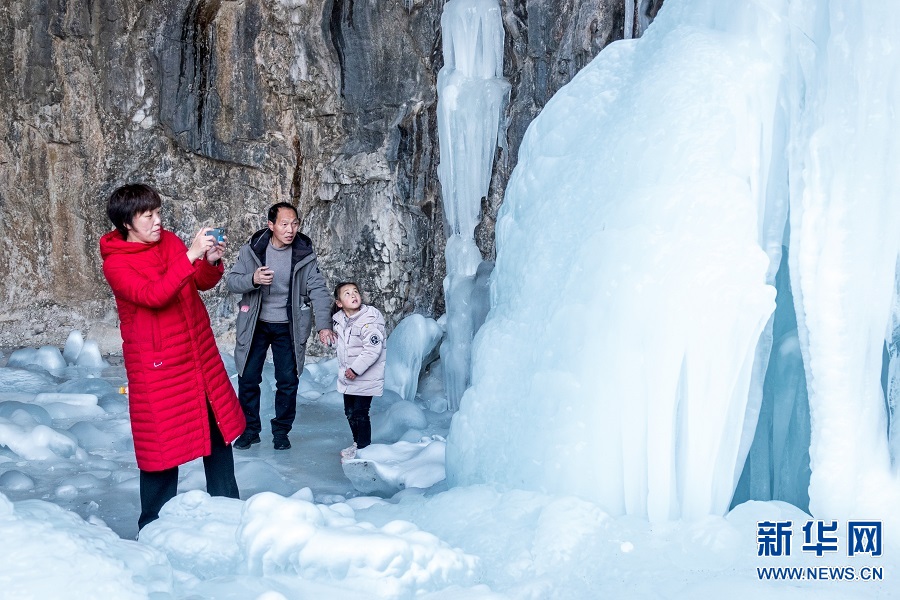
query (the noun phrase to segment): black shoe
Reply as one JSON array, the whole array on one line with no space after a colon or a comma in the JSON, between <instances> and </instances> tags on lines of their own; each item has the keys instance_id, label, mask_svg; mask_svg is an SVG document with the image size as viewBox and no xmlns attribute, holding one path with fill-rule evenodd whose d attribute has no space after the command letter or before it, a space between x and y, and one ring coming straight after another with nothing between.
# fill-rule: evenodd
<instances>
[{"instance_id":1,"label":"black shoe","mask_svg":"<svg viewBox=\"0 0 900 600\"><path fill-rule=\"evenodd\" d=\"M252 444L257 444L261 442L260 438L258 434L250 434L245 431L233 444L234 448L242 450L249 449Z\"/></svg>"},{"instance_id":2,"label":"black shoe","mask_svg":"<svg viewBox=\"0 0 900 600\"><path fill-rule=\"evenodd\" d=\"M274 450L285 450L291 448L291 444L287 436L276 436L273 440Z\"/></svg>"}]
</instances>

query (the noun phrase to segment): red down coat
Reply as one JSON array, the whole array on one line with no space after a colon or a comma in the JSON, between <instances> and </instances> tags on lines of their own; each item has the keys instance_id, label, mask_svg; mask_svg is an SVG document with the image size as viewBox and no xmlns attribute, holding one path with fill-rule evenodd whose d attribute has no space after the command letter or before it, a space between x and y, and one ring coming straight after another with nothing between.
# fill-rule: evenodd
<instances>
[{"instance_id":1,"label":"red down coat","mask_svg":"<svg viewBox=\"0 0 900 600\"><path fill-rule=\"evenodd\" d=\"M125 241L116 230L106 234L99 240L104 274L114 293L118 308L125 366L128 379L130 416L137 464L144 471L161 471L211 453L210 435L206 404L208 398L224 440L231 442L244 431L245 422L241 408L215 343L208 313L197 291L213 288L225 272L222 265L213 266L203 259L190 263L184 243L173 233L163 230L159 242L147 244Z\"/></svg>"}]
</instances>

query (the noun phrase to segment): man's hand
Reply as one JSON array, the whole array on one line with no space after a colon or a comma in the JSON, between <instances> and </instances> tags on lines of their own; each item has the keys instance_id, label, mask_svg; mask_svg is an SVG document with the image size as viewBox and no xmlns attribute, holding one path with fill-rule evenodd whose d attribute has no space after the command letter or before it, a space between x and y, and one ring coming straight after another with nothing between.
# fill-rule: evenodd
<instances>
[{"instance_id":1,"label":"man's hand","mask_svg":"<svg viewBox=\"0 0 900 600\"><path fill-rule=\"evenodd\" d=\"M256 285L271 285L274 277L274 272L267 266L262 266L255 270L253 277L253 283Z\"/></svg>"},{"instance_id":2,"label":"man's hand","mask_svg":"<svg viewBox=\"0 0 900 600\"><path fill-rule=\"evenodd\" d=\"M319 338L322 343L329 346L333 345L336 341L336 336L332 329L323 329L319 331Z\"/></svg>"}]
</instances>

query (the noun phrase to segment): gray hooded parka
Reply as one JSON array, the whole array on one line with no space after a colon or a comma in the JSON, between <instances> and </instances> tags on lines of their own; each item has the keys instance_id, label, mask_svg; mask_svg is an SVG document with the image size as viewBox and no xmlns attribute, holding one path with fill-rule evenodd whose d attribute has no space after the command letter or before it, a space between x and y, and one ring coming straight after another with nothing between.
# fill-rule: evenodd
<instances>
[{"instance_id":1,"label":"gray hooded parka","mask_svg":"<svg viewBox=\"0 0 900 600\"><path fill-rule=\"evenodd\" d=\"M318 330L330 328L332 299L324 277L319 271L316 255L312 248L311 240L299 232L292 243L291 272L287 306L298 376L303 372L306 344L311 332L313 313ZM253 284L253 275L256 269L265 264L266 249L271 239L271 231L267 228L256 232L240 249L237 261L225 279L229 292L241 294L236 322L236 334L234 358L238 374L242 377L262 303L262 286Z\"/></svg>"}]
</instances>

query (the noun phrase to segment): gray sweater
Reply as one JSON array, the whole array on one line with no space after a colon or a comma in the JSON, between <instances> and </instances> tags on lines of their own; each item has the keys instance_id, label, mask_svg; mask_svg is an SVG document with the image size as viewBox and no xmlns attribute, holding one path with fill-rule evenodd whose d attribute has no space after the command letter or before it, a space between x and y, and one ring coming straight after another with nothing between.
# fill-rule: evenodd
<instances>
[{"instance_id":1,"label":"gray sweater","mask_svg":"<svg viewBox=\"0 0 900 600\"><path fill-rule=\"evenodd\" d=\"M259 320L272 323L285 323L289 322L287 307L291 269L291 259L292 249L289 245L280 249L269 243L266 249L266 265L272 269L274 275L272 283L268 286L262 286L262 301Z\"/></svg>"}]
</instances>

